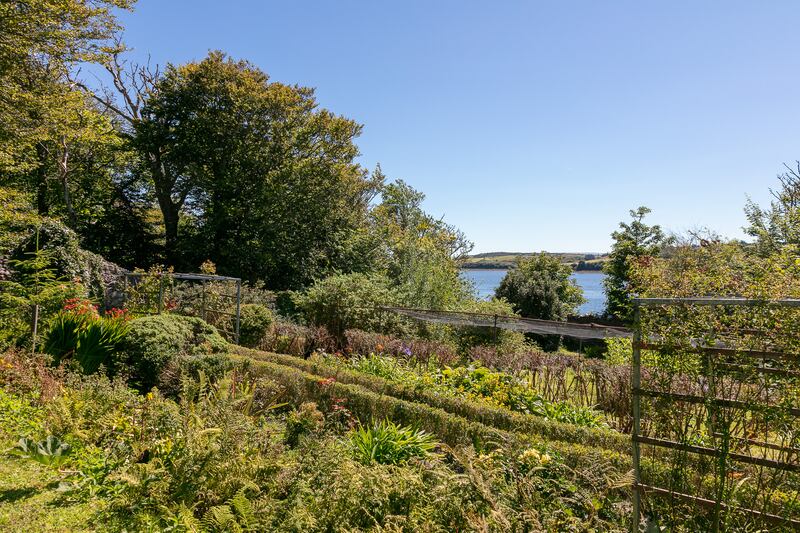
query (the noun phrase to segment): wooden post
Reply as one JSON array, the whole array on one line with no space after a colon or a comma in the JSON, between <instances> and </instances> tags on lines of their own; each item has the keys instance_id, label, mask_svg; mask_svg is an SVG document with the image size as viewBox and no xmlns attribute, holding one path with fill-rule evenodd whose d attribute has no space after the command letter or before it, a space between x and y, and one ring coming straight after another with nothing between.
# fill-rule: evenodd
<instances>
[{"instance_id":1,"label":"wooden post","mask_svg":"<svg viewBox=\"0 0 800 533\"><path fill-rule=\"evenodd\" d=\"M33 306L33 310L34 316L33 314L32 333L32 355L35 355L36 351L37 336L38 330L39 308L38 304Z\"/></svg>"},{"instance_id":2,"label":"wooden post","mask_svg":"<svg viewBox=\"0 0 800 533\"><path fill-rule=\"evenodd\" d=\"M632 531L637 533L641 519L640 466L640 445L637 439L640 435L640 399L639 390L641 383L641 353L640 349L641 339L641 311L638 303L634 303L634 313L631 378L633 427L632 432L632 455L634 474L633 495L633 508Z\"/></svg>"},{"instance_id":3,"label":"wooden post","mask_svg":"<svg viewBox=\"0 0 800 533\"><path fill-rule=\"evenodd\" d=\"M241 286L241 280L239 279L236 283L236 315L235 332L236 344L240 343L239 342L240 320Z\"/></svg>"},{"instance_id":4,"label":"wooden post","mask_svg":"<svg viewBox=\"0 0 800 533\"><path fill-rule=\"evenodd\" d=\"M163 297L164 293L163 278L163 274L159 274L159 290L157 308L157 313L161 315L163 308Z\"/></svg>"}]
</instances>

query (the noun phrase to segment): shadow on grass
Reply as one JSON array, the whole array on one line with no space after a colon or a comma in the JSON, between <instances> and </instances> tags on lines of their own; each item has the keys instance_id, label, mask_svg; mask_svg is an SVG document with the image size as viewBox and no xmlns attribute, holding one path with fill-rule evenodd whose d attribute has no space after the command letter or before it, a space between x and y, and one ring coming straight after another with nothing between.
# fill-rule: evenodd
<instances>
[{"instance_id":1,"label":"shadow on grass","mask_svg":"<svg viewBox=\"0 0 800 533\"><path fill-rule=\"evenodd\" d=\"M40 488L33 486L4 490L0 490L0 503L13 502L28 498L40 492Z\"/></svg>"}]
</instances>

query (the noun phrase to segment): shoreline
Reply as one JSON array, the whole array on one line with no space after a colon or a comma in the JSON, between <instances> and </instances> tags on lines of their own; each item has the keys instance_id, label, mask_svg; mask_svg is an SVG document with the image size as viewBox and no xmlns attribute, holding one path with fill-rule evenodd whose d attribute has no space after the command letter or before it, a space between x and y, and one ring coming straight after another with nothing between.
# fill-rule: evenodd
<instances>
[{"instance_id":1,"label":"shoreline","mask_svg":"<svg viewBox=\"0 0 800 533\"><path fill-rule=\"evenodd\" d=\"M458 270L467 271L507 271L513 269L514 267L470 267L461 266ZM587 273L603 273L603 271L599 269L583 269L579 270L573 270L573 273L577 274L580 273L582 274Z\"/></svg>"}]
</instances>

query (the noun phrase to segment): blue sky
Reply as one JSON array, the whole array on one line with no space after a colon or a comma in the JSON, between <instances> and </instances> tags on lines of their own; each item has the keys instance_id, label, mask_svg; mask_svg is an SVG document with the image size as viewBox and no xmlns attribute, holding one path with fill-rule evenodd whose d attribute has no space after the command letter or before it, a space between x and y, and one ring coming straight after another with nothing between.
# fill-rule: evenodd
<instances>
[{"instance_id":1,"label":"blue sky","mask_svg":"<svg viewBox=\"0 0 800 533\"><path fill-rule=\"evenodd\" d=\"M727 237L741 237L746 197L765 203L783 162L799 160L800 76L800 2L674 1L669 2L613 1L358 1L176 1L141 0L133 13L122 16L133 58L178 63L201 58L212 48L255 63L277 81L316 87L320 105L365 124L359 143L363 164L371 169L378 161L389 178L402 178L426 194L426 209L463 229L476 245L475 251L604 251L610 247L610 234L631 208L644 204L654 209L650 220L676 232L707 225Z\"/></svg>"}]
</instances>

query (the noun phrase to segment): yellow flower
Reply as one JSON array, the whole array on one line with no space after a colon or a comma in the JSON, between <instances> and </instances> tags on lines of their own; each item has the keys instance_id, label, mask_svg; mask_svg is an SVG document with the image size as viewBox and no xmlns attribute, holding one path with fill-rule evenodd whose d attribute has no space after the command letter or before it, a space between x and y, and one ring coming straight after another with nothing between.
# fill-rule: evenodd
<instances>
[{"instance_id":1,"label":"yellow flower","mask_svg":"<svg viewBox=\"0 0 800 533\"><path fill-rule=\"evenodd\" d=\"M533 463L531 462L539 463L542 458L540 452L534 448L530 448L521 453L519 457L520 462L527 463Z\"/></svg>"},{"instance_id":2,"label":"yellow flower","mask_svg":"<svg viewBox=\"0 0 800 533\"><path fill-rule=\"evenodd\" d=\"M547 453L541 455L540 462L543 464L550 462L551 458Z\"/></svg>"}]
</instances>

